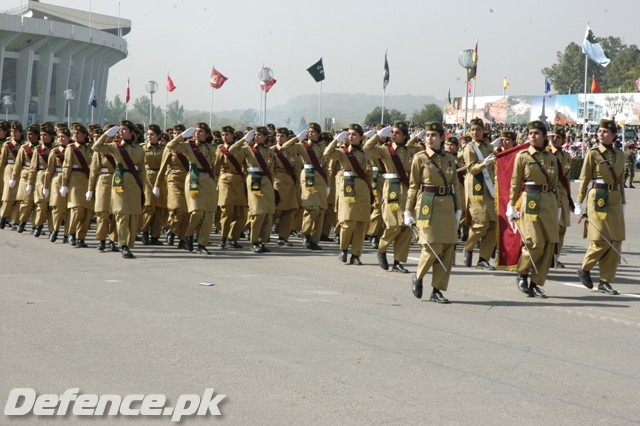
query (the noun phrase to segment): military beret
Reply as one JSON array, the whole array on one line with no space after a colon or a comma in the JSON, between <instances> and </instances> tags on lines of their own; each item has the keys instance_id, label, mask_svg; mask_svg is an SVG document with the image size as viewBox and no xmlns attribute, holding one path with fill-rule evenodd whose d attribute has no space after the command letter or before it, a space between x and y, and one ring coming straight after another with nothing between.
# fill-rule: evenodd
<instances>
[{"instance_id":1,"label":"military beret","mask_svg":"<svg viewBox=\"0 0 640 426\"><path fill-rule=\"evenodd\" d=\"M359 133L359 134L361 137L364 133L364 131L361 125L356 123L350 123L348 127L349 130L354 130Z\"/></svg>"},{"instance_id":2,"label":"military beret","mask_svg":"<svg viewBox=\"0 0 640 426\"><path fill-rule=\"evenodd\" d=\"M8 131L10 128L10 124L6 121L0 121L0 129L5 130L3 131Z\"/></svg>"},{"instance_id":3,"label":"military beret","mask_svg":"<svg viewBox=\"0 0 640 426\"><path fill-rule=\"evenodd\" d=\"M156 135L160 136L162 132L160 127L156 124L150 124L147 129L153 131Z\"/></svg>"},{"instance_id":4,"label":"military beret","mask_svg":"<svg viewBox=\"0 0 640 426\"><path fill-rule=\"evenodd\" d=\"M501 132L501 137L503 138L505 138L515 141L517 140L516 132L506 130Z\"/></svg>"},{"instance_id":5,"label":"military beret","mask_svg":"<svg viewBox=\"0 0 640 426\"><path fill-rule=\"evenodd\" d=\"M527 125L528 130L533 130L535 129L540 130L545 136L547 133L547 129L545 125L542 121L536 120L529 122Z\"/></svg>"},{"instance_id":6,"label":"military beret","mask_svg":"<svg viewBox=\"0 0 640 426\"><path fill-rule=\"evenodd\" d=\"M274 124L270 123L266 125L267 128L271 130L275 130L276 129Z\"/></svg>"},{"instance_id":7,"label":"military beret","mask_svg":"<svg viewBox=\"0 0 640 426\"><path fill-rule=\"evenodd\" d=\"M100 135L104 132L103 131L99 125L96 125L93 129L93 133L96 135Z\"/></svg>"},{"instance_id":8,"label":"military beret","mask_svg":"<svg viewBox=\"0 0 640 426\"><path fill-rule=\"evenodd\" d=\"M453 143L451 144L459 145L459 141L457 137L453 136L451 136L446 138L446 142Z\"/></svg>"},{"instance_id":9,"label":"military beret","mask_svg":"<svg viewBox=\"0 0 640 426\"><path fill-rule=\"evenodd\" d=\"M64 128L68 128L68 127L67 123L63 122L57 122L55 125L56 129Z\"/></svg>"},{"instance_id":10,"label":"military beret","mask_svg":"<svg viewBox=\"0 0 640 426\"><path fill-rule=\"evenodd\" d=\"M121 120L119 124L120 127L127 127L131 133L135 131L135 125L129 120Z\"/></svg>"},{"instance_id":11,"label":"military beret","mask_svg":"<svg viewBox=\"0 0 640 426\"><path fill-rule=\"evenodd\" d=\"M235 129L231 126L225 126L221 127L221 132L230 133L232 134L235 133Z\"/></svg>"},{"instance_id":12,"label":"military beret","mask_svg":"<svg viewBox=\"0 0 640 426\"><path fill-rule=\"evenodd\" d=\"M144 126L142 124L138 123L134 124L134 132L138 133L139 134L144 134L145 132Z\"/></svg>"},{"instance_id":13,"label":"military beret","mask_svg":"<svg viewBox=\"0 0 640 426\"><path fill-rule=\"evenodd\" d=\"M73 126L73 130L76 131L86 134L88 134L88 132L85 126L80 123L74 123Z\"/></svg>"},{"instance_id":14,"label":"military beret","mask_svg":"<svg viewBox=\"0 0 640 426\"><path fill-rule=\"evenodd\" d=\"M201 129L205 131L205 133L210 134L211 134L211 130L208 124L204 122L198 122L195 126L195 128ZM233 131L230 132L233 133Z\"/></svg>"},{"instance_id":15,"label":"military beret","mask_svg":"<svg viewBox=\"0 0 640 426\"><path fill-rule=\"evenodd\" d=\"M462 137L462 140L466 142L471 142L472 140L471 136L470 136L467 135Z\"/></svg>"},{"instance_id":16,"label":"military beret","mask_svg":"<svg viewBox=\"0 0 640 426\"><path fill-rule=\"evenodd\" d=\"M27 126L27 132L38 133L39 133L40 130L38 125L32 124Z\"/></svg>"},{"instance_id":17,"label":"military beret","mask_svg":"<svg viewBox=\"0 0 640 426\"><path fill-rule=\"evenodd\" d=\"M221 132L218 130L213 130L212 132L212 136L217 139L221 139Z\"/></svg>"},{"instance_id":18,"label":"military beret","mask_svg":"<svg viewBox=\"0 0 640 426\"><path fill-rule=\"evenodd\" d=\"M269 132L266 126L259 126L255 128L255 133L257 133L261 134L265 136L268 136Z\"/></svg>"},{"instance_id":19,"label":"military beret","mask_svg":"<svg viewBox=\"0 0 640 426\"><path fill-rule=\"evenodd\" d=\"M603 128L608 129L613 133L617 133L617 128L616 124L614 120L602 119L599 123L599 128Z\"/></svg>"},{"instance_id":20,"label":"military beret","mask_svg":"<svg viewBox=\"0 0 640 426\"><path fill-rule=\"evenodd\" d=\"M239 131L234 132L234 135L235 139L239 140L240 139L244 137L244 133L243 132L238 130Z\"/></svg>"},{"instance_id":21,"label":"military beret","mask_svg":"<svg viewBox=\"0 0 640 426\"><path fill-rule=\"evenodd\" d=\"M566 130L561 126L553 126L552 130L551 130L550 134L558 135L559 136L563 138L561 139L566 139Z\"/></svg>"},{"instance_id":22,"label":"military beret","mask_svg":"<svg viewBox=\"0 0 640 426\"><path fill-rule=\"evenodd\" d=\"M11 128L12 130L16 130L23 131L23 129L22 124L18 121L14 121L12 122L11 123Z\"/></svg>"},{"instance_id":23,"label":"military beret","mask_svg":"<svg viewBox=\"0 0 640 426\"><path fill-rule=\"evenodd\" d=\"M322 140L327 142L331 142L333 139L333 134L330 132L322 132L321 135Z\"/></svg>"},{"instance_id":24,"label":"military beret","mask_svg":"<svg viewBox=\"0 0 640 426\"><path fill-rule=\"evenodd\" d=\"M407 123L403 121L395 121L392 126L393 128L397 128L400 129L406 136L409 132L409 128Z\"/></svg>"},{"instance_id":25,"label":"military beret","mask_svg":"<svg viewBox=\"0 0 640 426\"><path fill-rule=\"evenodd\" d=\"M72 136L71 135L71 133L68 127L64 126L65 127L58 127L57 132L65 135L68 137Z\"/></svg>"},{"instance_id":26,"label":"military beret","mask_svg":"<svg viewBox=\"0 0 640 426\"><path fill-rule=\"evenodd\" d=\"M321 133L321 127L318 123L312 122L310 122L307 127L309 128L307 129L312 129L317 133Z\"/></svg>"},{"instance_id":27,"label":"military beret","mask_svg":"<svg viewBox=\"0 0 640 426\"><path fill-rule=\"evenodd\" d=\"M444 134L444 128L442 124L438 122L426 122L425 127L426 131L435 131L439 133L442 137Z\"/></svg>"},{"instance_id":28,"label":"military beret","mask_svg":"<svg viewBox=\"0 0 640 426\"><path fill-rule=\"evenodd\" d=\"M276 133L281 134L289 135L289 130L285 127L280 127L276 129Z\"/></svg>"},{"instance_id":29,"label":"military beret","mask_svg":"<svg viewBox=\"0 0 640 426\"><path fill-rule=\"evenodd\" d=\"M51 123L44 123L42 124L41 124L39 129L40 133L47 133L51 135L55 135L55 131Z\"/></svg>"},{"instance_id":30,"label":"military beret","mask_svg":"<svg viewBox=\"0 0 640 426\"><path fill-rule=\"evenodd\" d=\"M103 131L103 132L108 130L113 127L114 127L114 124L108 123L104 125L102 129Z\"/></svg>"},{"instance_id":31,"label":"military beret","mask_svg":"<svg viewBox=\"0 0 640 426\"><path fill-rule=\"evenodd\" d=\"M184 124L177 124L173 126L173 131L176 132L182 132L186 130L186 128Z\"/></svg>"},{"instance_id":32,"label":"military beret","mask_svg":"<svg viewBox=\"0 0 640 426\"><path fill-rule=\"evenodd\" d=\"M470 125L474 125L483 126L484 128L484 123L482 119L477 117L472 119L471 119L469 123Z\"/></svg>"}]
</instances>

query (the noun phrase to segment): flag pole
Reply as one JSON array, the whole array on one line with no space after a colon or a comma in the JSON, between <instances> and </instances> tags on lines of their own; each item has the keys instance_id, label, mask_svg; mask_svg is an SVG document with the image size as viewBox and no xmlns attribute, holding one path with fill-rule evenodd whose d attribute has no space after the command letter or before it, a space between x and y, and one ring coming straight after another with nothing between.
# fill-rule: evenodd
<instances>
[{"instance_id":1,"label":"flag pole","mask_svg":"<svg viewBox=\"0 0 640 426\"><path fill-rule=\"evenodd\" d=\"M265 90L264 97L264 114L263 116L264 120L263 125L265 125L266 127L267 119L267 96L268 92L269 91ZM266 85L265 88L266 90Z\"/></svg>"},{"instance_id":2,"label":"flag pole","mask_svg":"<svg viewBox=\"0 0 640 426\"><path fill-rule=\"evenodd\" d=\"M90 105L91 113L91 124L95 123L94 122L94 108L93 104ZM93 80L92 83L92 90L91 95L94 95L95 93L95 80ZM92 103L93 99L93 97L91 100Z\"/></svg>"},{"instance_id":3,"label":"flag pole","mask_svg":"<svg viewBox=\"0 0 640 426\"><path fill-rule=\"evenodd\" d=\"M321 114L322 96L322 90L323 86L322 85L322 81L320 81L320 93L319 98L318 117L318 123L321 123Z\"/></svg>"},{"instance_id":4,"label":"flag pole","mask_svg":"<svg viewBox=\"0 0 640 426\"><path fill-rule=\"evenodd\" d=\"M164 118L164 125L163 129L166 129L167 127L167 111L168 99L168 95L169 91L167 89L166 91L165 105Z\"/></svg>"},{"instance_id":5,"label":"flag pole","mask_svg":"<svg viewBox=\"0 0 640 426\"><path fill-rule=\"evenodd\" d=\"M383 87L382 107L381 110L381 125L384 125L384 112L385 102L386 88Z\"/></svg>"},{"instance_id":6,"label":"flag pole","mask_svg":"<svg viewBox=\"0 0 640 426\"><path fill-rule=\"evenodd\" d=\"M475 118L475 112L476 106L475 102L476 96L477 78L477 75L473 83L473 88L472 107L472 118Z\"/></svg>"},{"instance_id":7,"label":"flag pole","mask_svg":"<svg viewBox=\"0 0 640 426\"><path fill-rule=\"evenodd\" d=\"M584 121L583 126L583 141L585 141L586 137L586 128L588 120L587 103L587 80L588 62L588 58L586 54L585 55L585 61L584 84L584 89L583 112L583 117Z\"/></svg>"},{"instance_id":8,"label":"flag pole","mask_svg":"<svg viewBox=\"0 0 640 426\"><path fill-rule=\"evenodd\" d=\"M214 90L212 86L211 89L211 98L210 107L209 124L210 129L212 126L212 114L213 104Z\"/></svg>"}]
</instances>

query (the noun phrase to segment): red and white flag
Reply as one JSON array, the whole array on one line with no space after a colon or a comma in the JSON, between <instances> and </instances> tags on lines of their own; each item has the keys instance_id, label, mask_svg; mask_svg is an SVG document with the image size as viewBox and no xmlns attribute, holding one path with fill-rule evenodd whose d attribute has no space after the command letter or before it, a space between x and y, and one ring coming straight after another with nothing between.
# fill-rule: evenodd
<instances>
[{"instance_id":1,"label":"red and white flag","mask_svg":"<svg viewBox=\"0 0 640 426\"><path fill-rule=\"evenodd\" d=\"M268 92L273 86L276 82L277 81L275 78L271 77L270 78L267 82L260 82L260 86L262 91Z\"/></svg>"},{"instance_id":2,"label":"red and white flag","mask_svg":"<svg viewBox=\"0 0 640 426\"><path fill-rule=\"evenodd\" d=\"M127 83L125 97L125 103L128 104L130 100L130 82L128 78Z\"/></svg>"},{"instance_id":3,"label":"red and white flag","mask_svg":"<svg viewBox=\"0 0 640 426\"><path fill-rule=\"evenodd\" d=\"M217 89L221 88L228 78L226 77L221 73L214 68L216 67L212 67L212 70L210 80L210 84L212 88Z\"/></svg>"},{"instance_id":4,"label":"red and white flag","mask_svg":"<svg viewBox=\"0 0 640 426\"><path fill-rule=\"evenodd\" d=\"M169 74L167 74L167 81L166 85L168 93L169 92L173 92L176 88Z\"/></svg>"}]
</instances>

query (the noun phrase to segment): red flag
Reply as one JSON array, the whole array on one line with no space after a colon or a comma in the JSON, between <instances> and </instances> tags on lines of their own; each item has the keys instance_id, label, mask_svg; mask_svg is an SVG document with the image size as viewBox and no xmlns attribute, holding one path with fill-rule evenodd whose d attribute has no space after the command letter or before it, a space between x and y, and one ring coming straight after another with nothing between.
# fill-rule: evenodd
<instances>
[{"instance_id":1,"label":"red flag","mask_svg":"<svg viewBox=\"0 0 640 426\"><path fill-rule=\"evenodd\" d=\"M528 148L530 144L526 143L514 147L496 154L496 176L495 197L496 207L498 218L498 269L514 270L521 253L521 239L519 233L513 230L506 215L506 208L509 203L511 183L511 177L513 173L515 155L520 151Z\"/></svg>"},{"instance_id":2,"label":"red flag","mask_svg":"<svg viewBox=\"0 0 640 426\"><path fill-rule=\"evenodd\" d=\"M212 66L212 70L210 79L210 83L211 87L215 89L219 89L226 82L227 78L213 67Z\"/></svg>"},{"instance_id":3,"label":"red flag","mask_svg":"<svg viewBox=\"0 0 640 426\"><path fill-rule=\"evenodd\" d=\"M591 93L602 93L602 91L595 78L595 76L592 76Z\"/></svg>"},{"instance_id":4,"label":"red flag","mask_svg":"<svg viewBox=\"0 0 640 426\"><path fill-rule=\"evenodd\" d=\"M167 76L167 81L166 85L168 93L169 92L173 92L176 88L176 87L168 73Z\"/></svg>"},{"instance_id":5,"label":"red flag","mask_svg":"<svg viewBox=\"0 0 640 426\"><path fill-rule=\"evenodd\" d=\"M266 83L260 82L260 86L262 91L268 92L273 86L276 82L277 81L275 78L271 77Z\"/></svg>"},{"instance_id":6,"label":"red flag","mask_svg":"<svg viewBox=\"0 0 640 426\"><path fill-rule=\"evenodd\" d=\"M125 103L128 104L130 100L130 83L128 78L127 82L125 98Z\"/></svg>"}]
</instances>

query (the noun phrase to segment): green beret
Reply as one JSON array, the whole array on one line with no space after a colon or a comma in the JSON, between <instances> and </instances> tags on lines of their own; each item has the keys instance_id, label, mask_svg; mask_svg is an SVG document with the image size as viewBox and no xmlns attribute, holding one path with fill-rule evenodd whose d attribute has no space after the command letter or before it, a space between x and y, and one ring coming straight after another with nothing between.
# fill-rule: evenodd
<instances>
[{"instance_id":1,"label":"green beret","mask_svg":"<svg viewBox=\"0 0 640 426\"><path fill-rule=\"evenodd\" d=\"M284 127L280 127L276 129L276 133L279 134L284 134L288 136L289 132L288 128Z\"/></svg>"},{"instance_id":2,"label":"green beret","mask_svg":"<svg viewBox=\"0 0 640 426\"><path fill-rule=\"evenodd\" d=\"M213 130L212 132L212 136L217 139L220 139L221 141L221 132L218 130Z\"/></svg>"},{"instance_id":3,"label":"green beret","mask_svg":"<svg viewBox=\"0 0 640 426\"><path fill-rule=\"evenodd\" d=\"M484 123L482 119L477 117L472 119L471 119L469 123L471 125L476 125L484 127Z\"/></svg>"},{"instance_id":4,"label":"green beret","mask_svg":"<svg viewBox=\"0 0 640 426\"><path fill-rule=\"evenodd\" d=\"M545 125L542 121L536 120L529 122L527 125L528 130L533 130L535 129L540 130L545 136L547 133L547 129Z\"/></svg>"},{"instance_id":5,"label":"green beret","mask_svg":"<svg viewBox=\"0 0 640 426\"><path fill-rule=\"evenodd\" d=\"M276 129L274 124L270 123L266 125L267 128L271 130L275 130Z\"/></svg>"},{"instance_id":6,"label":"green beret","mask_svg":"<svg viewBox=\"0 0 640 426\"><path fill-rule=\"evenodd\" d=\"M349 130L353 130L357 132L361 136L365 135L364 134L364 131L361 125L356 123L350 123L348 127Z\"/></svg>"},{"instance_id":7,"label":"green beret","mask_svg":"<svg viewBox=\"0 0 640 426\"><path fill-rule=\"evenodd\" d=\"M0 129L4 130L5 131L9 131L10 127L10 124L6 121L0 121Z\"/></svg>"},{"instance_id":8,"label":"green beret","mask_svg":"<svg viewBox=\"0 0 640 426\"><path fill-rule=\"evenodd\" d=\"M207 123L203 122L198 122L195 126L195 128L204 130L206 134L211 134L211 130ZM233 132L234 131L230 132L233 133Z\"/></svg>"},{"instance_id":9,"label":"green beret","mask_svg":"<svg viewBox=\"0 0 640 426\"><path fill-rule=\"evenodd\" d=\"M392 127L400 129L405 135L408 135L409 131L409 127L407 123L403 121L397 121L393 123Z\"/></svg>"},{"instance_id":10,"label":"green beret","mask_svg":"<svg viewBox=\"0 0 640 426\"><path fill-rule=\"evenodd\" d=\"M12 122L11 123L11 128L12 130L16 130L23 131L23 129L22 124L18 121L14 121Z\"/></svg>"},{"instance_id":11,"label":"green beret","mask_svg":"<svg viewBox=\"0 0 640 426\"><path fill-rule=\"evenodd\" d=\"M129 120L121 120L119 124L120 127L126 127L131 131L129 132L134 132L135 130L135 125Z\"/></svg>"},{"instance_id":12,"label":"green beret","mask_svg":"<svg viewBox=\"0 0 640 426\"><path fill-rule=\"evenodd\" d=\"M425 125L425 130L428 131L435 131L439 133L442 137L444 134L444 128L442 124L438 122L427 122Z\"/></svg>"},{"instance_id":13,"label":"green beret","mask_svg":"<svg viewBox=\"0 0 640 426\"><path fill-rule=\"evenodd\" d=\"M156 135L160 136L162 132L160 127L156 124L150 124L147 129L153 131Z\"/></svg>"},{"instance_id":14,"label":"green beret","mask_svg":"<svg viewBox=\"0 0 640 426\"><path fill-rule=\"evenodd\" d=\"M238 130L239 131L234 132L234 137L237 141L238 140L244 137L244 133L242 131Z\"/></svg>"},{"instance_id":15,"label":"green beret","mask_svg":"<svg viewBox=\"0 0 640 426\"><path fill-rule=\"evenodd\" d=\"M459 141L457 137L453 136L451 136L446 138L446 142L448 142L456 145L457 146L459 145Z\"/></svg>"},{"instance_id":16,"label":"green beret","mask_svg":"<svg viewBox=\"0 0 640 426\"><path fill-rule=\"evenodd\" d=\"M553 126L552 130L551 130L550 134L558 135L559 136L563 138L561 139L566 139L566 130L561 126Z\"/></svg>"},{"instance_id":17,"label":"green beret","mask_svg":"<svg viewBox=\"0 0 640 426\"><path fill-rule=\"evenodd\" d=\"M62 127L58 127L58 133L61 133L68 137L71 137L71 133L68 127L64 126Z\"/></svg>"},{"instance_id":18,"label":"green beret","mask_svg":"<svg viewBox=\"0 0 640 426\"><path fill-rule=\"evenodd\" d=\"M39 129L40 133L47 133L51 135L55 135L55 131L53 127L50 124L44 123L42 124L41 124Z\"/></svg>"},{"instance_id":19,"label":"green beret","mask_svg":"<svg viewBox=\"0 0 640 426\"><path fill-rule=\"evenodd\" d=\"M599 128L603 128L608 129L613 133L617 133L617 128L616 124L614 120L602 119L599 123Z\"/></svg>"},{"instance_id":20,"label":"green beret","mask_svg":"<svg viewBox=\"0 0 640 426\"><path fill-rule=\"evenodd\" d=\"M73 130L76 131L83 133L86 135L88 134L86 127L79 123L74 123L73 126Z\"/></svg>"},{"instance_id":21,"label":"green beret","mask_svg":"<svg viewBox=\"0 0 640 426\"><path fill-rule=\"evenodd\" d=\"M269 132L266 126L259 126L255 128L255 133L257 133L261 134L265 136L268 136Z\"/></svg>"},{"instance_id":22,"label":"green beret","mask_svg":"<svg viewBox=\"0 0 640 426\"><path fill-rule=\"evenodd\" d=\"M517 139L516 133L512 131L502 131L501 133L501 137L504 138L506 138L511 140L516 141Z\"/></svg>"},{"instance_id":23,"label":"green beret","mask_svg":"<svg viewBox=\"0 0 640 426\"><path fill-rule=\"evenodd\" d=\"M321 127L318 123L312 122L307 125L308 129L313 129L316 133L320 134L321 132Z\"/></svg>"},{"instance_id":24,"label":"green beret","mask_svg":"<svg viewBox=\"0 0 640 426\"><path fill-rule=\"evenodd\" d=\"M184 124L177 124L173 126L173 131L176 132L180 132L180 133L186 130L186 128Z\"/></svg>"},{"instance_id":25,"label":"green beret","mask_svg":"<svg viewBox=\"0 0 640 426\"><path fill-rule=\"evenodd\" d=\"M235 129L231 126L225 126L221 127L221 132L230 133L232 134L235 133Z\"/></svg>"},{"instance_id":26,"label":"green beret","mask_svg":"<svg viewBox=\"0 0 640 426\"><path fill-rule=\"evenodd\" d=\"M38 125L32 124L27 126L27 132L38 133L39 133L40 130Z\"/></svg>"}]
</instances>

